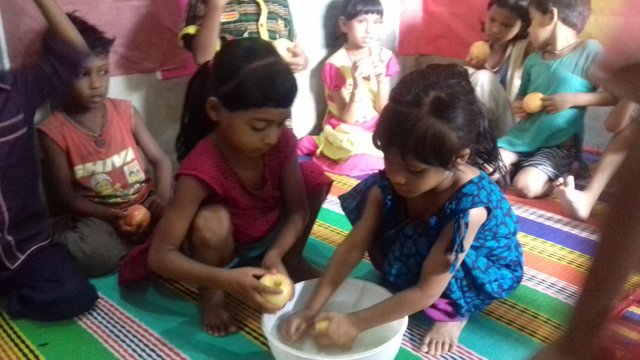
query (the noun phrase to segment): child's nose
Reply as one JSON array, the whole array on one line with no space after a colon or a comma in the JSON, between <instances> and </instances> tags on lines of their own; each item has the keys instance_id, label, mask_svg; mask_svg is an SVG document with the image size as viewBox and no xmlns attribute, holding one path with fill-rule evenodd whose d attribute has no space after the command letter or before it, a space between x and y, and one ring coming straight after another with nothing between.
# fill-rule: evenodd
<instances>
[{"instance_id":1,"label":"child's nose","mask_svg":"<svg viewBox=\"0 0 640 360\"><path fill-rule=\"evenodd\" d=\"M101 86L101 80L99 76L97 75L91 75L90 78L90 84L91 88L97 88Z\"/></svg>"}]
</instances>

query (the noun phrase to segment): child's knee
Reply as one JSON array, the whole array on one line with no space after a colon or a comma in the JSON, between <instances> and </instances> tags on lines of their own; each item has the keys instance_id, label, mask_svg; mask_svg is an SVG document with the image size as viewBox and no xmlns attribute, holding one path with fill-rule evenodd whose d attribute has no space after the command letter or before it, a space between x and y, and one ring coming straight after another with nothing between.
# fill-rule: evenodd
<instances>
[{"instance_id":1,"label":"child's knee","mask_svg":"<svg viewBox=\"0 0 640 360\"><path fill-rule=\"evenodd\" d=\"M518 195L525 198L534 198L539 197L545 194L546 190L549 186L549 178L537 169L533 169L525 168L519 172L513 180L512 185Z\"/></svg>"},{"instance_id":2,"label":"child's knee","mask_svg":"<svg viewBox=\"0 0 640 360\"><path fill-rule=\"evenodd\" d=\"M192 246L199 248L219 247L225 243L232 239L232 234L233 228L230 214L223 206L217 205L214 205L205 207L199 211L193 221L192 230Z\"/></svg>"}]
</instances>

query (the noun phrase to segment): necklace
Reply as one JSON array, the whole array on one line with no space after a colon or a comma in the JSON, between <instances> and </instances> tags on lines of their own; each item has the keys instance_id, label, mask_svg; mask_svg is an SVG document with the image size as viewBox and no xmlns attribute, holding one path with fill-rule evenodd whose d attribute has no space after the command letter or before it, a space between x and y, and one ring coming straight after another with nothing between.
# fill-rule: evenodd
<instances>
[{"instance_id":1,"label":"necklace","mask_svg":"<svg viewBox=\"0 0 640 360\"><path fill-rule=\"evenodd\" d=\"M105 148L106 144L106 140L104 139L102 135L106 121L107 120L103 120L103 122L100 130L97 133L84 124L74 119L70 116L64 113L65 117L70 120L71 124L73 124L77 129L93 138L95 146L101 149ZM104 114L103 117L104 118Z\"/></svg>"},{"instance_id":2,"label":"necklace","mask_svg":"<svg viewBox=\"0 0 640 360\"><path fill-rule=\"evenodd\" d=\"M546 51L552 54L555 55L559 54L568 49L573 47L579 43L580 43L580 41L579 39L559 49L553 50L548 50Z\"/></svg>"}]
</instances>

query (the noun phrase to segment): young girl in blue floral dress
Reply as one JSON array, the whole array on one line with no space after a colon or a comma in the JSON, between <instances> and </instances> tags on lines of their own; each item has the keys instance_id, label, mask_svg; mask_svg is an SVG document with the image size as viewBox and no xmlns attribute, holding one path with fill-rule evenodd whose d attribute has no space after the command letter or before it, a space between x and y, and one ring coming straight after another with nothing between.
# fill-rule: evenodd
<instances>
[{"instance_id":1,"label":"young girl in blue floral dress","mask_svg":"<svg viewBox=\"0 0 640 360\"><path fill-rule=\"evenodd\" d=\"M517 231L516 217L500 190L480 168L488 166L498 172L504 172L495 142L488 128L486 117L476 98L465 68L451 64L437 64L415 71L404 77L392 92L373 137L376 146L384 153L386 169L367 178L340 198L345 213L353 225L353 229L336 251L310 300L303 310L288 317L281 326L282 336L290 341L298 341L314 323L329 319L329 331L314 335L320 345L350 346L361 332L421 310L434 322L425 335L422 350L434 355L454 351L458 337L470 315L480 312L495 300L504 298L514 291L522 279L523 269L522 251L516 237ZM349 314L330 313L320 314L324 305L361 259L367 250L372 262L381 273L381 283L396 293L392 296L368 308Z\"/></svg>"}]
</instances>

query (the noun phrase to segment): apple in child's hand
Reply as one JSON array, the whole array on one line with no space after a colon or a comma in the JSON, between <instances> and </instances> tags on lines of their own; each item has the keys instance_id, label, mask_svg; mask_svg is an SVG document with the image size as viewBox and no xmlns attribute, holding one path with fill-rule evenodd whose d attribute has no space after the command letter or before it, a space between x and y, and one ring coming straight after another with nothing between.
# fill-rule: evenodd
<instances>
[{"instance_id":1,"label":"apple in child's hand","mask_svg":"<svg viewBox=\"0 0 640 360\"><path fill-rule=\"evenodd\" d=\"M266 302L280 309L283 308L290 299L292 294L294 285L291 279L285 275L280 273L267 273L260 278L259 282L269 287L273 287L281 290L281 294L264 294L262 295Z\"/></svg>"},{"instance_id":2,"label":"apple in child's hand","mask_svg":"<svg viewBox=\"0 0 640 360\"><path fill-rule=\"evenodd\" d=\"M531 114L536 113L544 109L544 105L542 99L545 95L536 91L525 96L522 101L522 106L524 111Z\"/></svg>"},{"instance_id":3,"label":"apple in child's hand","mask_svg":"<svg viewBox=\"0 0 640 360\"><path fill-rule=\"evenodd\" d=\"M151 220L151 214L144 206L139 204L135 204L130 207L126 210L126 214L123 221L126 226L136 229L139 231L146 229L149 225Z\"/></svg>"},{"instance_id":4,"label":"apple in child's hand","mask_svg":"<svg viewBox=\"0 0 640 360\"><path fill-rule=\"evenodd\" d=\"M484 63L488 60L491 51L488 43L484 41L477 41L472 44L469 50L469 57L478 61Z\"/></svg>"},{"instance_id":5,"label":"apple in child's hand","mask_svg":"<svg viewBox=\"0 0 640 360\"><path fill-rule=\"evenodd\" d=\"M283 59L287 60L291 59L292 55L289 49L295 45L293 42L285 38L280 38L273 41L272 44Z\"/></svg>"},{"instance_id":6,"label":"apple in child's hand","mask_svg":"<svg viewBox=\"0 0 640 360\"><path fill-rule=\"evenodd\" d=\"M330 323L330 321L325 319L317 322L314 325L314 332L319 334L322 333L326 333L328 330Z\"/></svg>"}]
</instances>

